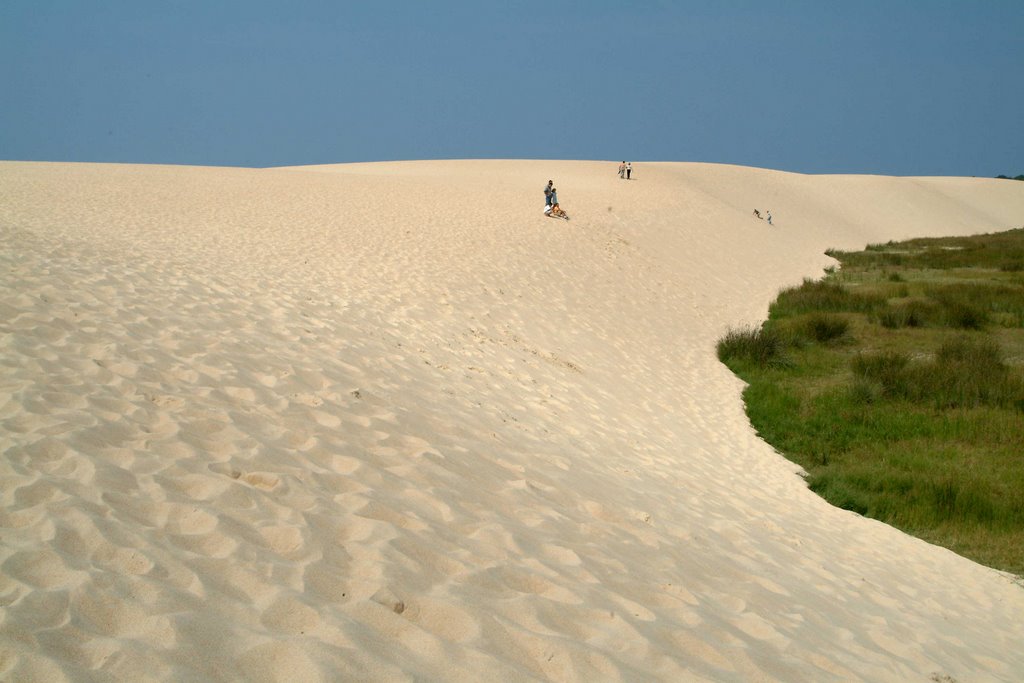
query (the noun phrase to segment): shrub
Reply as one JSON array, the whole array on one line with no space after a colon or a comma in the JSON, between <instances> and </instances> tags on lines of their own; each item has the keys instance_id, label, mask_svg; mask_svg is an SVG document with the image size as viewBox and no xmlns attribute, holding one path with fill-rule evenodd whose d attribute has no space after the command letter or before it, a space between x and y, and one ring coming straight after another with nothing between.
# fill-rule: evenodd
<instances>
[{"instance_id":1,"label":"shrub","mask_svg":"<svg viewBox=\"0 0 1024 683\"><path fill-rule=\"evenodd\" d=\"M814 314L805 321L803 329L807 336L819 343L827 343L849 339L849 322L846 318L825 314Z\"/></svg>"},{"instance_id":2,"label":"shrub","mask_svg":"<svg viewBox=\"0 0 1024 683\"><path fill-rule=\"evenodd\" d=\"M879 321L882 326L891 329L895 329L908 326L908 319L907 312L905 307L888 307L879 314Z\"/></svg>"},{"instance_id":3,"label":"shrub","mask_svg":"<svg viewBox=\"0 0 1024 683\"><path fill-rule=\"evenodd\" d=\"M907 375L906 371L911 359L905 354L897 352L884 352L877 354L859 354L852 359L852 369L855 377L881 387L881 394L888 397L904 397L906 393Z\"/></svg>"},{"instance_id":4,"label":"shrub","mask_svg":"<svg viewBox=\"0 0 1024 683\"><path fill-rule=\"evenodd\" d=\"M923 327L936 317L936 306L925 301L913 300L899 304L890 304L879 313L879 321L882 326L891 329L906 327L916 328Z\"/></svg>"},{"instance_id":5,"label":"shrub","mask_svg":"<svg viewBox=\"0 0 1024 683\"><path fill-rule=\"evenodd\" d=\"M1002 371L1006 370L1002 357L1002 353L997 343L989 339L973 340L965 337L946 340L936 352L936 361L941 364L959 364L965 366L969 366L972 371L986 374L995 370Z\"/></svg>"},{"instance_id":6,"label":"shrub","mask_svg":"<svg viewBox=\"0 0 1024 683\"><path fill-rule=\"evenodd\" d=\"M931 398L940 406L959 407L970 407L982 405L1003 405L1013 402L1019 395L1014 379L1003 361L1001 350L995 342L987 339L977 340L959 338L945 341L937 351L935 362L922 369L921 385L926 386Z\"/></svg>"},{"instance_id":7,"label":"shrub","mask_svg":"<svg viewBox=\"0 0 1024 683\"><path fill-rule=\"evenodd\" d=\"M952 301L947 303L944 308L944 316L947 326L960 329L979 330L984 328L990 318L985 310L974 304L962 301Z\"/></svg>"},{"instance_id":8,"label":"shrub","mask_svg":"<svg viewBox=\"0 0 1024 683\"><path fill-rule=\"evenodd\" d=\"M850 395L852 402L860 404L875 404L883 398L884 390L883 386L878 382L872 381L865 378L856 378L850 388Z\"/></svg>"},{"instance_id":9,"label":"shrub","mask_svg":"<svg viewBox=\"0 0 1024 683\"><path fill-rule=\"evenodd\" d=\"M935 318L937 309L935 305L929 302L920 300L914 300L903 304L906 314L906 326L911 327L923 327Z\"/></svg>"},{"instance_id":10,"label":"shrub","mask_svg":"<svg viewBox=\"0 0 1024 683\"><path fill-rule=\"evenodd\" d=\"M738 329L730 329L716 345L718 358L723 362L736 361L747 361L763 367L786 366L788 362L785 355L786 343L781 334L771 328L759 327L746 327Z\"/></svg>"}]
</instances>

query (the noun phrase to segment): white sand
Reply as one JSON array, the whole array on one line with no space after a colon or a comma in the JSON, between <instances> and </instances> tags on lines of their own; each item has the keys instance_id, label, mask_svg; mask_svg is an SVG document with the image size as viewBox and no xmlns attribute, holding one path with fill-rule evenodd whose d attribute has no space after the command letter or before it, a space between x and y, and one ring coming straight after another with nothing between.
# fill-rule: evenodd
<instances>
[{"instance_id":1,"label":"white sand","mask_svg":"<svg viewBox=\"0 0 1024 683\"><path fill-rule=\"evenodd\" d=\"M715 360L714 342L730 326L759 321L779 289L822 274L827 247L854 248L889 239L998 231L1024 225L1024 183L981 179L812 176L708 164L635 164L634 181L619 181L616 162L437 161L262 170L0 162L0 494L0 679L16 681L315 680L930 681L1024 681L1024 591L1012 578L820 501L786 462L755 436L742 411L740 382ZM570 222L544 218L541 188L552 177ZM754 207L774 213L775 227L751 217Z\"/></svg>"}]
</instances>

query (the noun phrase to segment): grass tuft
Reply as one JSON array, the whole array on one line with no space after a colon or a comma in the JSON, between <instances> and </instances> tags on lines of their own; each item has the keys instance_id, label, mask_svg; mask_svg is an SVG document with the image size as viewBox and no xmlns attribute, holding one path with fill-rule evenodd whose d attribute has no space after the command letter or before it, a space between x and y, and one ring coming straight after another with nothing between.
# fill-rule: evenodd
<instances>
[{"instance_id":1,"label":"grass tuft","mask_svg":"<svg viewBox=\"0 0 1024 683\"><path fill-rule=\"evenodd\" d=\"M827 344L848 341L850 333L850 322L845 318L828 314L813 314L806 319L803 327L806 335L818 343Z\"/></svg>"},{"instance_id":2,"label":"grass tuft","mask_svg":"<svg viewBox=\"0 0 1024 683\"><path fill-rule=\"evenodd\" d=\"M907 370L910 363L910 357L906 353L890 351L871 355L857 355L851 363L854 376L864 382L871 384L880 388L882 395L891 398L898 398L905 397L910 382Z\"/></svg>"},{"instance_id":3,"label":"grass tuft","mask_svg":"<svg viewBox=\"0 0 1024 683\"><path fill-rule=\"evenodd\" d=\"M730 329L717 345L718 358L723 362L747 362L762 367L778 367L787 365L786 349L787 345L783 337L773 329L761 327L746 327L738 329Z\"/></svg>"},{"instance_id":4,"label":"grass tuft","mask_svg":"<svg viewBox=\"0 0 1024 683\"><path fill-rule=\"evenodd\" d=\"M896 329L908 327L913 328L923 327L934 322L938 317L938 307L932 302L920 300L910 300L899 303L890 303L878 313L878 320L881 325L889 329Z\"/></svg>"}]
</instances>

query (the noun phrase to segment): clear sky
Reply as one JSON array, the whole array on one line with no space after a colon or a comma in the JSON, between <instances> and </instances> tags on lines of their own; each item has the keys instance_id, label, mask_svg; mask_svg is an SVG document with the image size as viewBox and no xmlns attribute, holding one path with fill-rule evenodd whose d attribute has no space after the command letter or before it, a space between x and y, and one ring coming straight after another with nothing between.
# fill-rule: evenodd
<instances>
[{"instance_id":1,"label":"clear sky","mask_svg":"<svg viewBox=\"0 0 1024 683\"><path fill-rule=\"evenodd\" d=\"M640 0L532 1L348 0L0 0L0 159L262 166L437 158L518 158L701 161L732 163L811 173L872 173L900 175L1017 175L1024 170L1024 0Z\"/></svg>"}]
</instances>

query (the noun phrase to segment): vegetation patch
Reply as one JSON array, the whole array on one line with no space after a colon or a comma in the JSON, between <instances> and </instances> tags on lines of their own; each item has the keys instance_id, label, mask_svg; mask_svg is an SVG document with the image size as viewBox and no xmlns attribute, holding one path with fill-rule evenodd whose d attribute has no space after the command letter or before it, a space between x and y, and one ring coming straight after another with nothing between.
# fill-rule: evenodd
<instances>
[{"instance_id":1,"label":"vegetation patch","mask_svg":"<svg viewBox=\"0 0 1024 683\"><path fill-rule=\"evenodd\" d=\"M787 364L785 353L787 346L786 341L774 330L770 328L757 328L749 327L730 331L717 343L717 351L720 359L727 359L740 364L752 364L759 367L778 367Z\"/></svg>"},{"instance_id":2,"label":"vegetation patch","mask_svg":"<svg viewBox=\"0 0 1024 683\"><path fill-rule=\"evenodd\" d=\"M718 357L749 384L743 396L751 422L763 438L807 471L810 488L833 504L882 521L992 567L1024 576L1024 228L996 234L871 245L861 252L829 251L842 264L824 277L781 292L762 327L729 331L718 344Z\"/></svg>"}]
</instances>

